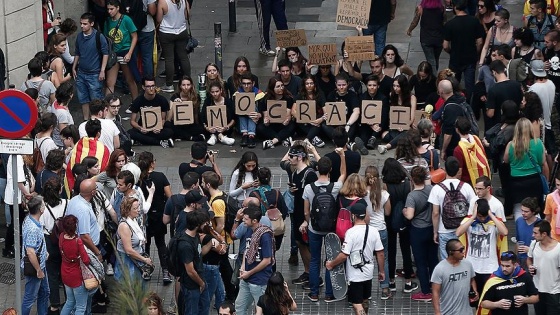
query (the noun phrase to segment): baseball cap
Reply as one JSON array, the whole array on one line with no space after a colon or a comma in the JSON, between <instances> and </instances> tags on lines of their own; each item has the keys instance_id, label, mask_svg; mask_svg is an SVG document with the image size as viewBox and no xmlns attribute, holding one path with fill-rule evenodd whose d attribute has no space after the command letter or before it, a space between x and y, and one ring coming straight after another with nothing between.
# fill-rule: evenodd
<instances>
[{"instance_id":1,"label":"baseball cap","mask_svg":"<svg viewBox=\"0 0 560 315\"><path fill-rule=\"evenodd\" d=\"M203 204L204 202L203 196L200 192L195 190L192 190L185 194L185 200L187 205L189 204L196 203Z\"/></svg>"},{"instance_id":2,"label":"baseball cap","mask_svg":"<svg viewBox=\"0 0 560 315\"><path fill-rule=\"evenodd\" d=\"M546 70L545 72L544 62L541 60L537 60L539 59L535 60L532 60L530 64L532 73L537 77L547 77Z\"/></svg>"},{"instance_id":3,"label":"baseball cap","mask_svg":"<svg viewBox=\"0 0 560 315\"><path fill-rule=\"evenodd\" d=\"M366 205L365 205L361 203L357 203L350 208L351 213L355 215L360 218L365 218L366 214Z\"/></svg>"}]
</instances>

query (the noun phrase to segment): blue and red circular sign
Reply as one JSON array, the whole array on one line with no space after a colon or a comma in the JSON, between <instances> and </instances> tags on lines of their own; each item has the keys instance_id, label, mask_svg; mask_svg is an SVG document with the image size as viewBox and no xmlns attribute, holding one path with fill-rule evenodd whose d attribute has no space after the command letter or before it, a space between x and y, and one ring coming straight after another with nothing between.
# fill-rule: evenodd
<instances>
[{"instance_id":1,"label":"blue and red circular sign","mask_svg":"<svg viewBox=\"0 0 560 315\"><path fill-rule=\"evenodd\" d=\"M28 95L18 90L12 89L0 91L0 137L16 139L24 137L34 128L38 117L38 110L35 101Z\"/></svg>"}]
</instances>

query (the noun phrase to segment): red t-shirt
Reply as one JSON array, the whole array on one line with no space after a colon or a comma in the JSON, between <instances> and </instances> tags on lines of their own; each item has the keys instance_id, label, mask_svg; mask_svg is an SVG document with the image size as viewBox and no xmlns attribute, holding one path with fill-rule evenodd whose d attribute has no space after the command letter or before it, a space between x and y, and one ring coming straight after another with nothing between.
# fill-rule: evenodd
<instances>
[{"instance_id":1,"label":"red t-shirt","mask_svg":"<svg viewBox=\"0 0 560 315\"><path fill-rule=\"evenodd\" d=\"M84 264L89 265L90 261L82 241L79 237L71 239L64 238L64 233L60 233L59 246L61 250L62 257L61 274L62 282L66 285L72 288L79 287L83 282L80 264L80 257L84 263Z\"/></svg>"}]
</instances>

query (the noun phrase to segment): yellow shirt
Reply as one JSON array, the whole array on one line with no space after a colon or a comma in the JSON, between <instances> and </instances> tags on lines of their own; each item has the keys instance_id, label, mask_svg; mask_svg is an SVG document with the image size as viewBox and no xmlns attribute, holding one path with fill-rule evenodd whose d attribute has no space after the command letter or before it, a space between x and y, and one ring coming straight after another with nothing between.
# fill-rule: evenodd
<instances>
[{"instance_id":1,"label":"yellow shirt","mask_svg":"<svg viewBox=\"0 0 560 315\"><path fill-rule=\"evenodd\" d=\"M214 228L217 226L216 219L218 218L222 218L225 220L226 216L226 212L227 210L225 202L222 199L214 200L216 197L224 195L223 194L223 192L222 192L210 197L210 204L213 211L215 215L213 221L212 219L212 224ZM230 236L224 229L220 234L225 238L227 243L231 245L232 241Z\"/></svg>"},{"instance_id":2,"label":"yellow shirt","mask_svg":"<svg viewBox=\"0 0 560 315\"><path fill-rule=\"evenodd\" d=\"M559 9L559 7L558 0L546 0L547 4L547 13L550 14L554 15L558 15ZM530 11L530 5L529 0L527 0L526 2L525 0L524 11L524 16L527 16L531 14Z\"/></svg>"},{"instance_id":3,"label":"yellow shirt","mask_svg":"<svg viewBox=\"0 0 560 315\"><path fill-rule=\"evenodd\" d=\"M545 203L544 216L550 215L551 217L550 221L551 227L551 237L556 240L560 242L560 236L555 233L556 222L556 217L558 209L558 206L554 200L552 196L553 193L557 193L556 189L555 191L550 194L547 195Z\"/></svg>"}]
</instances>

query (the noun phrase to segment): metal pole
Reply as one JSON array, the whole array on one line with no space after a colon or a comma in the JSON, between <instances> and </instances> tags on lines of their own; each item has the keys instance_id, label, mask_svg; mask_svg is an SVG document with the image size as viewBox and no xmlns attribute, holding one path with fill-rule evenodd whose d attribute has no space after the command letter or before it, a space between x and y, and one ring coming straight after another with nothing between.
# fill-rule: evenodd
<instances>
[{"instance_id":1,"label":"metal pole","mask_svg":"<svg viewBox=\"0 0 560 315\"><path fill-rule=\"evenodd\" d=\"M214 33L215 55L215 62L221 75L223 76L222 55L222 39L221 22L215 22L214 25Z\"/></svg>"},{"instance_id":2,"label":"metal pole","mask_svg":"<svg viewBox=\"0 0 560 315\"><path fill-rule=\"evenodd\" d=\"M198 90L199 96L201 100L201 104L203 104L207 96L206 91L206 73L202 73L198 75ZM200 108L201 112L202 110L202 105Z\"/></svg>"},{"instance_id":3,"label":"metal pole","mask_svg":"<svg viewBox=\"0 0 560 315\"><path fill-rule=\"evenodd\" d=\"M21 291L22 287L21 274L21 267L20 269L21 262L20 253L21 255L20 240L20 224L18 199L19 193L19 189L17 180L18 176L17 159L17 155L11 155L12 163L13 204L13 208L14 240L15 264L16 296L15 307L18 313L18 314L22 314L21 308L22 306L22 300Z\"/></svg>"},{"instance_id":4,"label":"metal pole","mask_svg":"<svg viewBox=\"0 0 560 315\"><path fill-rule=\"evenodd\" d=\"M236 28L236 5L235 0L229 0L229 7L228 5L229 11L229 32L235 33L237 31Z\"/></svg>"}]
</instances>

